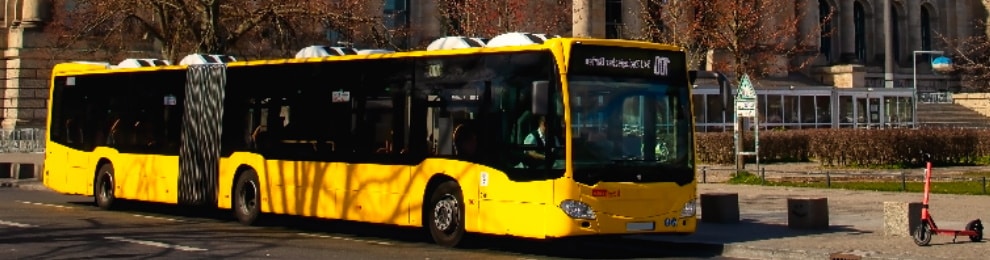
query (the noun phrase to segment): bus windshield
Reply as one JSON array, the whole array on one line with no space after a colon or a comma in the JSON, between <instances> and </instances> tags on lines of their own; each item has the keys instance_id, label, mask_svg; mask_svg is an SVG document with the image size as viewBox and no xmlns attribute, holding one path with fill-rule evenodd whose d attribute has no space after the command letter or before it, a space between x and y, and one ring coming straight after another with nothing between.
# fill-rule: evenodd
<instances>
[{"instance_id":1,"label":"bus windshield","mask_svg":"<svg viewBox=\"0 0 990 260\"><path fill-rule=\"evenodd\" d=\"M613 181L654 182L663 181L688 182L693 178L690 115L689 105L686 100L687 90L644 79L617 77L571 75L569 83L570 88L571 124L574 138L573 161L574 177L583 182Z\"/></svg>"}]
</instances>

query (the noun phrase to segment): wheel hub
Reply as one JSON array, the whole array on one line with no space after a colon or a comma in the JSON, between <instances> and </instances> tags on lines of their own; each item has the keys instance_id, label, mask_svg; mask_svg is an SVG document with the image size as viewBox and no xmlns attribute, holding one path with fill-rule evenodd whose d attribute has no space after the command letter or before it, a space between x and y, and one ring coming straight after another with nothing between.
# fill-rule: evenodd
<instances>
[{"instance_id":1,"label":"wheel hub","mask_svg":"<svg viewBox=\"0 0 990 260\"><path fill-rule=\"evenodd\" d=\"M452 196L448 194L442 199L437 202L434 208L434 223L438 230L449 231L458 224L456 222L460 212L457 200Z\"/></svg>"},{"instance_id":2,"label":"wheel hub","mask_svg":"<svg viewBox=\"0 0 990 260\"><path fill-rule=\"evenodd\" d=\"M257 198L256 193L256 186L254 182L245 182L245 188L240 191L241 211L248 212L255 207L257 203L256 198Z\"/></svg>"}]
</instances>

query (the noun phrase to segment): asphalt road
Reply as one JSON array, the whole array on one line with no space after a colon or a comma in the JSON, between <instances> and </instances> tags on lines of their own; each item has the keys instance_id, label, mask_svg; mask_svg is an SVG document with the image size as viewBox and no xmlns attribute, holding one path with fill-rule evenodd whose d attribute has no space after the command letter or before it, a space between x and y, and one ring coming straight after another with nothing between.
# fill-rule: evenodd
<instances>
[{"instance_id":1,"label":"asphalt road","mask_svg":"<svg viewBox=\"0 0 990 260\"><path fill-rule=\"evenodd\" d=\"M61 195L46 191L0 188L0 258L5 259L318 259L565 259L569 258L626 259L726 259L701 251L619 238L591 241L548 242L499 237L472 237L467 248L450 249L431 244L421 230L355 223L277 216L268 216L260 226L251 227L240 225L223 211L195 210L172 206L130 202L113 211L101 210L92 205L92 198Z\"/></svg>"}]
</instances>

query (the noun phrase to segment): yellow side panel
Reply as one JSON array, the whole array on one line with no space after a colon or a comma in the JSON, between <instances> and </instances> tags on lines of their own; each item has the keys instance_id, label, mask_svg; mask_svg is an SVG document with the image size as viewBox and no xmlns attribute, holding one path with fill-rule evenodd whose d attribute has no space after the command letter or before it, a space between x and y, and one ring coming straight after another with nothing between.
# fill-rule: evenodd
<instances>
[{"instance_id":1,"label":"yellow side panel","mask_svg":"<svg viewBox=\"0 0 990 260\"><path fill-rule=\"evenodd\" d=\"M488 171L487 176L487 183L481 183L479 190L479 195L481 203L478 218L478 229L474 231L490 234L507 235L535 238L543 238L545 234L545 222L548 210L553 193L552 181L548 180L532 181L511 181L505 174L495 171Z\"/></svg>"},{"instance_id":2,"label":"yellow side panel","mask_svg":"<svg viewBox=\"0 0 990 260\"><path fill-rule=\"evenodd\" d=\"M410 192L408 184L410 179L410 167L368 164L350 164L343 167L349 177L346 181L336 180L334 184L346 192L338 193L337 201L341 201L343 219L349 220L402 225L409 223L410 210L407 198L423 192ZM406 196L408 192L410 196Z\"/></svg>"},{"instance_id":3,"label":"yellow side panel","mask_svg":"<svg viewBox=\"0 0 990 260\"><path fill-rule=\"evenodd\" d=\"M47 142L46 146L43 183L50 189L57 192L67 194L92 195L93 189L92 183L95 171L95 166L89 163L90 153L80 151L52 142Z\"/></svg>"},{"instance_id":4,"label":"yellow side panel","mask_svg":"<svg viewBox=\"0 0 990 260\"><path fill-rule=\"evenodd\" d=\"M262 194L263 211L280 214L288 214L329 218L334 218L337 206L335 199L335 189L331 180L331 175L338 174L341 163L289 161L268 160L258 172L263 189Z\"/></svg>"},{"instance_id":5,"label":"yellow side panel","mask_svg":"<svg viewBox=\"0 0 990 260\"><path fill-rule=\"evenodd\" d=\"M124 199L131 199L150 202L171 203L177 203L178 196L177 192L178 184L178 156L153 155L135 154L123 153L125 154L110 154L105 157L110 160L114 167L115 179L115 196Z\"/></svg>"}]
</instances>

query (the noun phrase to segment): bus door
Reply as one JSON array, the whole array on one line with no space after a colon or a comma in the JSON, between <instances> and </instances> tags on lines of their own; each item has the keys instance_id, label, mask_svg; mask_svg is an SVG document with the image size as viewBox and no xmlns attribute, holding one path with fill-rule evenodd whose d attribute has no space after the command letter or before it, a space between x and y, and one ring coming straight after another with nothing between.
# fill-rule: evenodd
<instances>
[{"instance_id":1,"label":"bus door","mask_svg":"<svg viewBox=\"0 0 990 260\"><path fill-rule=\"evenodd\" d=\"M187 70L183 119L181 130L181 148L179 152L179 204L199 206L216 206L217 202L219 170L219 165L223 100L226 81L226 66L222 64L204 64L202 65L190 65Z\"/></svg>"}]
</instances>

